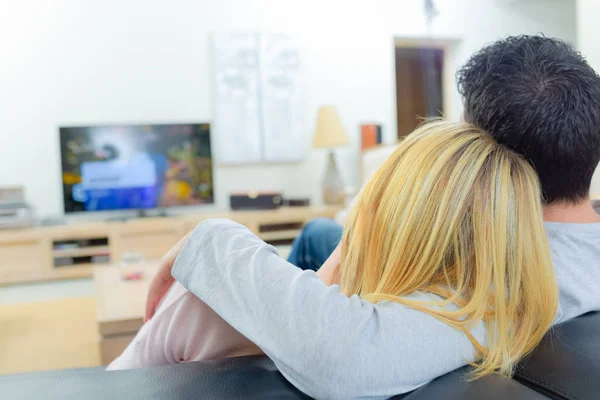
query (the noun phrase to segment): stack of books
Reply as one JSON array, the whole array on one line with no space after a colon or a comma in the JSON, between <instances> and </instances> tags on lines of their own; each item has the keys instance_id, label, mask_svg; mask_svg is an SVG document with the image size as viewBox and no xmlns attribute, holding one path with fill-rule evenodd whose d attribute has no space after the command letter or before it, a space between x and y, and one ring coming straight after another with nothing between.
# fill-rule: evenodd
<instances>
[{"instance_id":1,"label":"stack of books","mask_svg":"<svg viewBox=\"0 0 600 400\"><path fill-rule=\"evenodd\" d=\"M377 146L382 143L382 129L381 125L377 124L361 124L361 152L366 150Z\"/></svg>"}]
</instances>

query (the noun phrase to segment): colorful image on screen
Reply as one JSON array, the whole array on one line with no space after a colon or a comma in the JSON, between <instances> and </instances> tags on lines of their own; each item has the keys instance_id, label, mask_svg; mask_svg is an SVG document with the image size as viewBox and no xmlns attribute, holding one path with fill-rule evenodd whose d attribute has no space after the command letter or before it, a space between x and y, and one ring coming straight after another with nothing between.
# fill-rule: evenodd
<instances>
[{"instance_id":1,"label":"colorful image on screen","mask_svg":"<svg viewBox=\"0 0 600 400\"><path fill-rule=\"evenodd\" d=\"M96 211L123 209L141 209L213 203L213 182L209 124L173 124L169 125L135 125L80 127L60 127L60 138L63 192L65 212Z\"/></svg>"}]
</instances>

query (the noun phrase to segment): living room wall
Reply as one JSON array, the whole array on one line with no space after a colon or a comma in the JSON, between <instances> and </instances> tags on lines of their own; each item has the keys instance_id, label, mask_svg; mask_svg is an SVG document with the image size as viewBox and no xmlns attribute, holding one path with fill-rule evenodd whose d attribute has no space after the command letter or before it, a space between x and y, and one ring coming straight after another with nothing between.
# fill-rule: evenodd
<instances>
[{"instance_id":1,"label":"living room wall","mask_svg":"<svg viewBox=\"0 0 600 400\"><path fill-rule=\"evenodd\" d=\"M306 110L305 127L309 141L319 104L335 104L354 145L338 151L342 173L348 184L358 185L358 125L363 121L379 120L383 125L386 142L395 138L394 38L431 36L456 40L449 66L456 68L484 44L508 34L542 33L575 43L575 3L570 0L437 0L438 15L428 31L421 1L397 0L354 1L350 0L88 0L20 1L0 2L0 186L25 185L27 198L40 216L56 216L62 213L59 154L57 126L67 124L94 124L124 122L210 121L212 116L209 33L219 31L290 33L302 35L304 50L304 73L306 85ZM303 163L238 167L217 167L215 171L216 208L227 208L229 192L253 189L281 189L286 195L311 197L315 203L321 202L320 183L325 153L314 150ZM460 99L455 90L450 96L448 115L456 119L461 113Z\"/></svg>"}]
</instances>

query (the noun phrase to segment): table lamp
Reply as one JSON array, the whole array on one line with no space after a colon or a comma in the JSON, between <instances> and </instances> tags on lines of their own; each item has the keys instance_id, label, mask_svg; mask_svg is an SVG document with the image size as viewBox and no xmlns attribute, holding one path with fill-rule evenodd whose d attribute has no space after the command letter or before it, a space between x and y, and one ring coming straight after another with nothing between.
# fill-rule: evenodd
<instances>
[{"instance_id":1,"label":"table lamp","mask_svg":"<svg viewBox=\"0 0 600 400\"><path fill-rule=\"evenodd\" d=\"M319 108L313 143L313 148L324 148L329 150L327 165L322 184L324 203L335 205L343 204L345 195L344 190L344 185L340 174L338 170L333 149L334 148L348 145L350 142L345 130L341 123L337 112L334 106L323 106Z\"/></svg>"}]
</instances>

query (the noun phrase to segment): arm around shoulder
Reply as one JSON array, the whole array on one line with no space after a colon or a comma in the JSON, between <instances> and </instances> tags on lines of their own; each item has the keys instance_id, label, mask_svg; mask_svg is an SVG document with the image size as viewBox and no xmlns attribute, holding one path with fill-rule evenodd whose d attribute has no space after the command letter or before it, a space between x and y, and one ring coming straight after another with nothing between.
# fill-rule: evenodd
<instances>
[{"instance_id":1,"label":"arm around shoulder","mask_svg":"<svg viewBox=\"0 0 600 400\"><path fill-rule=\"evenodd\" d=\"M266 244L241 225L227 220L207 220L198 225L178 257L172 275L189 290L205 302L238 331L257 345L272 359L285 377L302 391L316 398L354 398L361 397L384 398L409 391L446 372L464 365L465 349L456 347L455 337L447 337L432 343L423 335L424 331L448 326L424 314L397 304L374 305L355 296L348 297L341 293L337 285L327 286L311 271L302 271L282 259L274 248ZM426 356L435 361L436 353L446 348L456 353L448 362L436 361L435 365L420 364L419 360ZM406 323L414 318L414 324Z\"/></svg>"}]
</instances>

